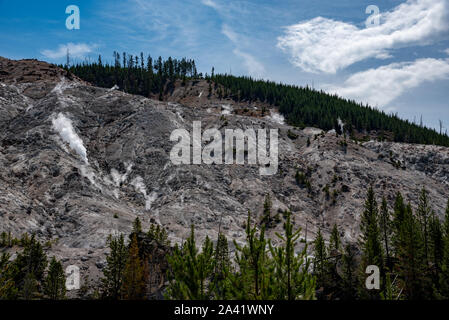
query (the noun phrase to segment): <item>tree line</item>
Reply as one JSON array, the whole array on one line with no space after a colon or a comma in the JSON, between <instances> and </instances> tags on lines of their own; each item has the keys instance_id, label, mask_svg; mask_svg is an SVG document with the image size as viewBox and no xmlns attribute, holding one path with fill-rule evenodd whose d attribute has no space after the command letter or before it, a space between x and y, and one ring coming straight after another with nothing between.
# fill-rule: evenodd
<instances>
[{"instance_id":1,"label":"tree line","mask_svg":"<svg viewBox=\"0 0 449 320\"><path fill-rule=\"evenodd\" d=\"M357 244L348 244L343 246L337 226L334 225L327 248L320 230L314 242L315 268L320 299L349 299L421 300L440 299L449 299L449 200L442 221L431 208L427 191L423 188L420 193L417 211L413 211L410 203L406 203L398 191L391 211L385 198L383 196L379 206L372 188L369 188L361 217L360 229L361 234ZM368 265L376 265L380 271L380 290L367 290L365 283L366 276L365 272Z\"/></svg>"},{"instance_id":2,"label":"tree line","mask_svg":"<svg viewBox=\"0 0 449 320\"><path fill-rule=\"evenodd\" d=\"M175 81L179 79L184 86L187 80L206 79L209 83L209 97L214 90L219 98L230 98L240 102L261 102L278 107L290 125L299 127L312 126L327 130L335 129L340 134L339 118L345 125L343 130L354 138L353 133L358 132L369 136L372 132L381 140L385 139L401 142L449 146L449 137L447 132L442 132L442 124L440 120L440 132L422 125L422 119L419 124L402 119L396 114L388 114L376 108L320 91L315 90L308 86L302 87L255 79L244 76L238 77L225 74L214 74L214 67L209 75L198 73L194 59L183 58L179 60L171 57L165 60L159 57L154 61L150 54L146 56L142 53L135 55L124 53L113 52L113 63L104 63L101 56L94 62L84 62L71 65L68 63L62 67L84 80L92 83L97 86L110 88L116 85L123 91L148 97L157 96L161 101L167 93L174 89Z\"/></svg>"},{"instance_id":3,"label":"tree line","mask_svg":"<svg viewBox=\"0 0 449 320\"><path fill-rule=\"evenodd\" d=\"M121 89L128 93L141 95L149 97L157 94L161 101L165 93L173 89L175 80L181 80L184 85L188 79L196 79L202 78L202 73L198 74L195 62L194 60L183 58L180 60L170 57L164 61L160 55L155 61L150 55L146 56L142 53L139 55L134 55L124 52L121 54L115 51L113 52L113 64L104 63L100 54L97 61L93 62L84 61L84 62L71 65L67 64L59 67L64 68L80 78L97 86L110 88L116 85Z\"/></svg>"},{"instance_id":4,"label":"tree line","mask_svg":"<svg viewBox=\"0 0 449 320\"><path fill-rule=\"evenodd\" d=\"M406 300L449 299L449 200L442 220L432 209L428 193L424 188L420 192L418 205L415 212L398 191L391 207L383 196L379 206L373 188L369 187L361 215L360 234L357 242L344 243L337 225L333 226L329 240L325 241L320 228L311 244L300 236L301 229L296 227L290 211L284 211L281 218L271 219L271 200L266 196L263 212L258 218L249 211L245 226L246 238L243 243L233 242L235 250L232 256L229 249L230 242L220 231L215 242L207 236L202 244L197 244L193 225L187 239L180 244L171 245L164 228L154 224L145 233L138 218L134 221L132 230L126 242L124 234L109 236L106 261L100 281L91 288L84 284L79 291L79 299L128 299L132 300L149 299L176 299L199 300L219 299L260 300L306 300L310 299L329 300ZM14 260L4 251L0 257L0 299L65 299L65 279L62 264L53 257L48 266L48 259L41 244L33 237L25 235L19 240L11 241L9 237L2 237L2 247L18 246L23 248ZM372 265L379 267L379 290L366 288L367 267ZM279 241L275 246L266 236L265 230L283 221L283 233L274 233Z\"/></svg>"},{"instance_id":5,"label":"tree line","mask_svg":"<svg viewBox=\"0 0 449 320\"><path fill-rule=\"evenodd\" d=\"M381 110L346 99L320 91L315 90L307 86L301 87L277 83L271 81L257 80L245 76L239 77L223 74L213 76L212 81L222 85L229 91L228 95L236 101L263 102L278 107L280 112L284 115L289 124L301 128L312 126L327 130L335 129L338 133L342 133L338 118L345 124L344 131L351 135L355 129L359 132L368 134L374 130L380 140L387 139L392 132L393 140L397 142L403 142L449 146L449 137L446 133L425 127L422 123L416 124L399 118L397 114L387 114Z\"/></svg>"}]
</instances>

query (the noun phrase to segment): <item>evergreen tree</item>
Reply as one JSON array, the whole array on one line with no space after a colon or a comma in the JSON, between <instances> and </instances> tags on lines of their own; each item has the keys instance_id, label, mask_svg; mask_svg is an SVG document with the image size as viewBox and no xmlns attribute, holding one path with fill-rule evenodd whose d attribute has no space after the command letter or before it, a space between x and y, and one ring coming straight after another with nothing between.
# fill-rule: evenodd
<instances>
[{"instance_id":1,"label":"evergreen tree","mask_svg":"<svg viewBox=\"0 0 449 320\"><path fill-rule=\"evenodd\" d=\"M14 270L15 265L9 261L10 257L9 253L2 253L0 257L0 300L12 300L17 298L18 294L18 290L15 285L13 277L15 273Z\"/></svg>"},{"instance_id":2,"label":"evergreen tree","mask_svg":"<svg viewBox=\"0 0 449 320\"><path fill-rule=\"evenodd\" d=\"M416 217L414 216L410 205L408 205L405 211L402 223L399 230L398 239L398 243L396 249L397 264L396 268L399 275L400 276L401 286L407 299L425 299L428 295L430 293L425 291L428 289L426 277L426 268L424 243L424 239L421 227Z\"/></svg>"},{"instance_id":3,"label":"evergreen tree","mask_svg":"<svg viewBox=\"0 0 449 320\"><path fill-rule=\"evenodd\" d=\"M429 264L429 221L431 210L429 205L427 196L427 192L423 186L421 191L419 199L419 203L417 213L419 224L420 222L421 231L424 241L424 246L425 260L427 267Z\"/></svg>"},{"instance_id":4,"label":"evergreen tree","mask_svg":"<svg viewBox=\"0 0 449 320\"><path fill-rule=\"evenodd\" d=\"M104 276L101 280L102 283L103 297L116 300L121 298L122 294L121 294L123 279L124 272L127 260L127 250L126 246L124 242L124 237L122 233L120 236L114 237L110 235L108 238L108 244L110 252L106 257L106 265L103 271Z\"/></svg>"},{"instance_id":5,"label":"evergreen tree","mask_svg":"<svg viewBox=\"0 0 449 320\"><path fill-rule=\"evenodd\" d=\"M234 244L236 248L235 259L237 265L239 269L231 278L234 298L239 299L249 299L253 300L268 299L274 294L271 286L273 273L267 253L267 241L265 238L265 230L264 226L258 233L256 225L251 226L251 214L249 211L246 226L246 245L242 247L234 240Z\"/></svg>"},{"instance_id":6,"label":"evergreen tree","mask_svg":"<svg viewBox=\"0 0 449 320\"><path fill-rule=\"evenodd\" d=\"M229 294L230 289L229 276L230 272L232 272L232 267L229 255L228 241L224 234L219 233L215 251L215 262L213 280L213 292L215 297L221 299L225 299Z\"/></svg>"},{"instance_id":7,"label":"evergreen tree","mask_svg":"<svg viewBox=\"0 0 449 320\"><path fill-rule=\"evenodd\" d=\"M300 236L300 227L297 231L293 231L293 225L291 222L291 212L288 210L286 221L284 225L284 235L276 234L282 242L283 246L273 247L270 241L269 246L274 266L274 298L280 300L293 300L300 299L305 300L314 299L315 295L315 277L309 274L309 264L307 261L307 244L298 255L295 255L295 247Z\"/></svg>"},{"instance_id":8,"label":"evergreen tree","mask_svg":"<svg viewBox=\"0 0 449 320\"><path fill-rule=\"evenodd\" d=\"M327 286L329 279L328 280L329 274L328 272L329 268L327 258L327 252L323 236L322 237L321 229L318 230L316 237L314 241L314 257L313 270L316 277L317 287L324 290Z\"/></svg>"},{"instance_id":9,"label":"evergreen tree","mask_svg":"<svg viewBox=\"0 0 449 320\"><path fill-rule=\"evenodd\" d=\"M44 292L47 297L52 300L60 300L65 298L66 288L65 284L66 282L65 274L61 262L56 260L53 256L50 263L48 272L44 282Z\"/></svg>"},{"instance_id":10,"label":"evergreen tree","mask_svg":"<svg viewBox=\"0 0 449 320\"><path fill-rule=\"evenodd\" d=\"M440 221L433 211L429 220L429 255L430 265L432 276L434 295L436 297L440 294L438 293L440 285L439 282L439 276L442 271L442 267L444 248L444 243L442 226Z\"/></svg>"},{"instance_id":11,"label":"evergreen tree","mask_svg":"<svg viewBox=\"0 0 449 320\"><path fill-rule=\"evenodd\" d=\"M340 291L341 287L341 278L338 273L337 266L339 261L341 257L341 244L340 233L336 224L334 224L331 233L329 241L329 245L327 251L329 256L328 259L328 274L329 282L327 285L330 293L338 295Z\"/></svg>"},{"instance_id":12,"label":"evergreen tree","mask_svg":"<svg viewBox=\"0 0 449 320\"><path fill-rule=\"evenodd\" d=\"M334 224L332 229L330 238L329 243L329 253L335 252L333 253L338 254L339 254L341 250L341 243L340 234L338 229L337 224Z\"/></svg>"},{"instance_id":13,"label":"evergreen tree","mask_svg":"<svg viewBox=\"0 0 449 320\"><path fill-rule=\"evenodd\" d=\"M400 239L400 230L406 215L406 206L405 206L403 198L400 192L397 192L395 199L394 205L394 209L393 213L392 222L391 227L392 225L392 243L395 250L399 245Z\"/></svg>"},{"instance_id":14,"label":"evergreen tree","mask_svg":"<svg viewBox=\"0 0 449 320\"><path fill-rule=\"evenodd\" d=\"M142 232L142 225L140 220L137 216L135 220L134 219L133 225L132 234L137 234L141 232Z\"/></svg>"},{"instance_id":15,"label":"evergreen tree","mask_svg":"<svg viewBox=\"0 0 449 320\"><path fill-rule=\"evenodd\" d=\"M344 252L342 256L342 299L347 300L353 300L357 298L358 276L357 270L356 255L356 248L348 243L344 248Z\"/></svg>"},{"instance_id":16,"label":"evergreen tree","mask_svg":"<svg viewBox=\"0 0 449 320\"><path fill-rule=\"evenodd\" d=\"M215 266L213 244L207 236L200 254L197 248L195 240L194 228L192 224L191 229L191 233L181 249L177 244L171 255L167 258L169 265L169 279L170 283L166 293L167 298L176 299L202 300L211 298L211 291L207 286L207 280L211 279Z\"/></svg>"},{"instance_id":17,"label":"evergreen tree","mask_svg":"<svg viewBox=\"0 0 449 320\"><path fill-rule=\"evenodd\" d=\"M443 227L443 253L441 271L439 278L439 283L440 291L443 297L449 300L449 200L448 198L447 206L445 212Z\"/></svg>"},{"instance_id":18,"label":"evergreen tree","mask_svg":"<svg viewBox=\"0 0 449 320\"><path fill-rule=\"evenodd\" d=\"M384 250L385 248L386 260L386 267L391 270L392 266L391 255L389 243L391 231L391 220L386 199L382 196L382 200L380 212L379 226Z\"/></svg>"},{"instance_id":19,"label":"evergreen tree","mask_svg":"<svg viewBox=\"0 0 449 320\"><path fill-rule=\"evenodd\" d=\"M272 203L270 195L267 193L265 197L263 208L263 215L262 222L266 227L270 227L272 218L271 215Z\"/></svg>"},{"instance_id":20,"label":"evergreen tree","mask_svg":"<svg viewBox=\"0 0 449 320\"><path fill-rule=\"evenodd\" d=\"M383 275L383 253L379 228L377 201L376 203L374 192L371 186L369 187L364 206L364 210L361 216L360 228L361 232L360 239L360 244L362 251L362 258L361 267L362 281L361 292L366 298L375 299L379 298L379 292L376 290L365 290L364 285L366 276L365 272L367 265L376 265Z\"/></svg>"},{"instance_id":21,"label":"evergreen tree","mask_svg":"<svg viewBox=\"0 0 449 320\"><path fill-rule=\"evenodd\" d=\"M47 258L44 252L41 244L37 241L33 235L30 240L25 246L23 251L18 254L14 262L14 281L24 299L31 299L40 290L39 286L43 279L45 270L47 265Z\"/></svg>"},{"instance_id":22,"label":"evergreen tree","mask_svg":"<svg viewBox=\"0 0 449 320\"><path fill-rule=\"evenodd\" d=\"M27 272L24 277L23 282L23 283L20 294L21 294L21 299L26 300L33 300L38 294L38 283L36 279L36 278L32 272Z\"/></svg>"},{"instance_id":23,"label":"evergreen tree","mask_svg":"<svg viewBox=\"0 0 449 320\"><path fill-rule=\"evenodd\" d=\"M123 298L127 300L139 300L144 298L146 286L145 279L144 269L144 265L141 260L139 255L139 251L136 234L134 234L129 248L127 261L124 269L122 285L121 289Z\"/></svg>"}]
</instances>

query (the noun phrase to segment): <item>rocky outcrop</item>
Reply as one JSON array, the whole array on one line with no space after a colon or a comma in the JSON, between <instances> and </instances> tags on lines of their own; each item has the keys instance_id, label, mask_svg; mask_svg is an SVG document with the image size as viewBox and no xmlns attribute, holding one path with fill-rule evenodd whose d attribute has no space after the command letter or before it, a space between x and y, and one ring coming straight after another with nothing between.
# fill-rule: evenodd
<instances>
[{"instance_id":1,"label":"rocky outcrop","mask_svg":"<svg viewBox=\"0 0 449 320\"><path fill-rule=\"evenodd\" d=\"M94 87L48 64L29 60L15 61L0 59L0 231L11 231L16 237L25 232L34 233L42 240L53 240L52 253L68 264L81 266L82 273L96 278L103 268L106 239L109 234L129 233L134 219L139 216L145 230L153 221L165 227L172 242L180 242L188 236L190 225L194 223L199 242L206 236L216 239L219 228L231 239L245 240L244 226L249 209L260 222L265 194L270 194L273 204L273 215L279 213L279 222L267 231L269 235L282 229L282 210L292 210L295 224L303 228L303 237L312 240L319 226L327 236L334 222L338 224L346 241L355 242L359 232L358 224L367 186L372 184L378 195L385 195L391 204L395 193L399 190L415 207L420 187L425 186L429 192L434 211L441 216L449 194L449 149L441 147L370 141L362 144L349 140L345 146L342 136L314 128L299 129L286 125L274 109L264 116L259 112L238 112L242 109L259 110L256 102L246 106L208 96L206 82L190 83L174 92L168 103L123 93L119 90ZM258 165L174 165L169 158L174 142L170 141L170 135L174 129L184 128L191 132L193 121L201 121L203 129L216 128L223 132L227 128L279 128L279 171L273 176L260 176ZM300 186L294 178L297 171L304 172L311 187Z\"/></svg>"}]
</instances>

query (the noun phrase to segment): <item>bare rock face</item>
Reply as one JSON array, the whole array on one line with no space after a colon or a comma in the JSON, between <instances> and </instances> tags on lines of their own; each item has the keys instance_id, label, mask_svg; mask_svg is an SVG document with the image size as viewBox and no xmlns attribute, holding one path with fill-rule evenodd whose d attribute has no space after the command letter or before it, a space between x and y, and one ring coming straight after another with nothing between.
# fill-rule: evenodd
<instances>
[{"instance_id":1,"label":"bare rock face","mask_svg":"<svg viewBox=\"0 0 449 320\"><path fill-rule=\"evenodd\" d=\"M416 207L419 188L426 186L436 213L441 216L449 194L449 149L441 147L370 141L362 144L350 141L344 146L342 136L312 128L302 130L286 125L274 109L262 116L256 103L244 107L231 101L207 97L207 85L203 80L177 89L166 103L124 93L118 90L94 87L48 64L32 60L13 61L0 58L0 231L10 231L17 237L25 232L34 233L42 240L54 240L52 252L66 264L75 264L81 267L82 273L98 277L103 266L107 235L130 232L133 220L139 216L145 230L152 221L165 227L172 242L180 242L188 236L190 225L194 223L199 242L207 236L216 239L219 228L232 240L245 241L244 226L249 209L260 223L265 195L270 194L273 205L273 215L279 213L279 220L268 231L269 236L282 229L282 210L290 209L296 225L307 231L307 241L312 241L319 226L327 236L333 224L338 223L345 241L356 242L359 231L358 225L368 185L372 184L377 195L385 195L391 204L397 190ZM201 121L202 129L217 128L224 134L225 129L279 129L279 169L275 175L259 176L259 165L174 165L170 160L170 152L175 143L169 140L173 130L183 128L191 132L193 121ZM297 171L305 172L310 183L309 188L297 183L294 177Z\"/></svg>"}]
</instances>

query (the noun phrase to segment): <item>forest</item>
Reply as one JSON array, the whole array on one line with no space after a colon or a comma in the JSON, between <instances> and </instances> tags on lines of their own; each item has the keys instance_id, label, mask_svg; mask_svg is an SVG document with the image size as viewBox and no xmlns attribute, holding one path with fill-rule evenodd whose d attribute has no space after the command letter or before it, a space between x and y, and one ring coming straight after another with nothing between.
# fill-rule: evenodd
<instances>
[{"instance_id":1,"label":"forest","mask_svg":"<svg viewBox=\"0 0 449 320\"><path fill-rule=\"evenodd\" d=\"M379 140L449 146L449 137L447 133L442 131L442 121L438 132L434 129L426 127L421 120L419 124L401 118L396 114L387 114L383 111L376 108L310 88L284 84L263 80L256 80L249 77L224 74L215 74L213 67L210 74L198 73L195 60L185 58L179 59L169 58L165 60L159 57L155 60L150 56L113 52L113 63L103 63L101 55L96 62L86 62L70 65L70 58L68 54L66 64L61 66L80 78L97 86L110 88L115 85L125 92L142 95L146 97L157 97L161 100L174 88L176 81L181 81L181 85L186 85L187 81L207 80L209 84L209 98L213 90L219 98L230 98L238 102L256 102L265 103L278 108L290 125L301 128L312 126L327 130L334 129L340 134L339 118L345 125L344 130L354 139L357 132L363 136L368 137L372 136Z\"/></svg>"},{"instance_id":2,"label":"forest","mask_svg":"<svg viewBox=\"0 0 449 320\"><path fill-rule=\"evenodd\" d=\"M345 242L337 225L333 226L329 239L325 240L319 228L314 241L305 241L290 212L284 211L281 218L275 219L270 198L266 195L263 212L256 214L249 213L245 224L246 240L244 244L229 241L223 233L219 232L217 239L206 238L201 245L196 242L195 231L192 224L190 235L183 243L171 245L164 228L154 223L145 232L138 218L134 221L132 231L126 238L123 234L108 237L106 264L102 270L102 276L93 287L84 279L75 299L137 300L152 299L201 300L227 299L234 300L424 300L449 299L449 199L444 213L436 214L432 208L428 193L423 187L420 193L416 211L398 192L393 203L388 203L384 197L378 198L371 187L367 190L364 205L361 209L360 235L356 243ZM66 299L65 276L61 261L48 257L46 253L51 247L51 243L42 244L33 237L25 234L18 240L9 233L2 232L0 239L0 300ZM380 271L380 289L367 289L365 282L367 277L366 270L369 265L376 265ZM267 230L274 227L276 223L282 224L283 233L276 233L279 243L275 246L266 235ZM12 260L6 249L19 247L17 256ZM236 250L230 251L231 242Z\"/></svg>"}]
</instances>

